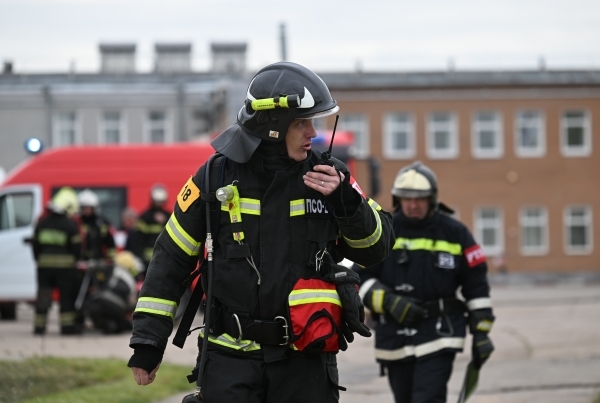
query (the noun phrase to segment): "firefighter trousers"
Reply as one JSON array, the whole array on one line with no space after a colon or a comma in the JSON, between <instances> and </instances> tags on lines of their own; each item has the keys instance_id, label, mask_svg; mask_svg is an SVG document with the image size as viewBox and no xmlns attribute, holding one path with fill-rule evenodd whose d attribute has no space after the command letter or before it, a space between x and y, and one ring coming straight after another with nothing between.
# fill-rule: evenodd
<instances>
[{"instance_id":1,"label":"firefighter trousers","mask_svg":"<svg viewBox=\"0 0 600 403\"><path fill-rule=\"evenodd\" d=\"M44 334L46 326L48 312L52 303L52 293L54 288L58 288L60 295L60 325L62 334L71 334L80 333L81 329L76 322L76 316L75 303L79 287L79 283L77 269L61 268L40 268L37 270L38 284L38 289L35 310L35 315L34 332L38 334Z\"/></svg>"},{"instance_id":2,"label":"firefighter trousers","mask_svg":"<svg viewBox=\"0 0 600 403\"><path fill-rule=\"evenodd\" d=\"M254 403L333 403L339 401L338 371L335 354L325 353L314 355L294 354L290 358L274 362L265 363L263 357L227 353L209 347L207 360L202 383L203 403L235 402Z\"/></svg>"},{"instance_id":3,"label":"firefighter trousers","mask_svg":"<svg viewBox=\"0 0 600 403\"><path fill-rule=\"evenodd\" d=\"M395 398L395 403L445 403L447 398L447 384L451 375L454 361L456 353L452 352L428 355L416 359L387 362L385 365L387 370L389 383Z\"/></svg>"}]
</instances>

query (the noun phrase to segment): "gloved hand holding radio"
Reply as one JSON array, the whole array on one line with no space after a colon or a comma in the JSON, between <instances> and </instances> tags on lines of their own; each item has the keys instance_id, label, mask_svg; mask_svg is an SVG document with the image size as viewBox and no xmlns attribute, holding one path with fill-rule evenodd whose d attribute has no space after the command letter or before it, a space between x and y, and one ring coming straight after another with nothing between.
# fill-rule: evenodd
<instances>
[{"instance_id":1,"label":"gloved hand holding radio","mask_svg":"<svg viewBox=\"0 0 600 403\"><path fill-rule=\"evenodd\" d=\"M344 352L347 348L347 344L352 342L354 338L353 332L365 337L370 337L371 333L369 329L364 323L365 315L364 306L358 292L358 286L360 282L358 274L351 270L339 265L332 264L330 272L324 277L324 280L336 284L336 290L341 300L343 312L341 328L342 334L339 340L340 349Z\"/></svg>"}]
</instances>

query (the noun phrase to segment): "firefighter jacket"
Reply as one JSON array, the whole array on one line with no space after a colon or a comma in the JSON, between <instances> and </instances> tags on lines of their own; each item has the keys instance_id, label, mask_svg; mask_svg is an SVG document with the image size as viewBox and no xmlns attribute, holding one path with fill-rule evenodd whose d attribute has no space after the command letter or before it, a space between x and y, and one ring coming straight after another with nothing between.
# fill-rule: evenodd
<instances>
[{"instance_id":1,"label":"firefighter jacket","mask_svg":"<svg viewBox=\"0 0 600 403\"><path fill-rule=\"evenodd\" d=\"M376 202L359 194L359 190L343 163L334 159L335 165L345 176L344 182L328 198L309 188L303 183L303 175L317 163L317 155L310 151L308 158L301 162L290 161L288 170L264 171L262 155L255 153L248 163L240 164L222 158L220 186L235 183L241 202L241 214L233 221L225 202L221 206L217 221L210 226L215 239L213 297L217 312L212 317L216 318L236 315L254 320L272 320L278 317L288 318L288 299L298 279L319 277L316 268L316 254L325 250L338 262L344 257L366 266L372 265L384 259L389 253L393 244L390 214L383 211ZM134 315L134 328L130 345L149 344L164 352L173 324L173 318L180 297L184 291L184 282L202 255L206 236L206 204L200 200L200 193L205 189L204 166L184 186L165 229L159 236ZM268 362L284 359L293 348L289 345L263 345L247 340L235 340L228 332L209 337L212 346L242 353L261 350L263 359ZM206 290L206 276L202 274L202 283ZM211 184L210 189L214 192L218 186Z\"/></svg>"},{"instance_id":2,"label":"firefighter jacket","mask_svg":"<svg viewBox=\"0 0 600 403\"><path fill-rule=\"evenodd\" d=\"M464 225L450 216L437 211L427 218L417 222L407 219L399 208L393 215L393 226L396 239L393 250L385 261L368 268L356 268L361 278L360 293L366 306L375 317L375 357L380 362L417 358L425 355L446 351L462 351L465 341L467 318L467 311L487 312L492 319L486 260L482 250ZM375 301L367 297L367 292L378 281L391 292L400 296L415 299L417 304L429 311L429 316L413 328L408 328L400 324ZM459 288L463 298L456 299Z\"/></svg>"},{"instance_id":3,"label":"firefighter jacket","mask_svg":"<svg viewBox=\"0 0 600 403\"><path fill-rule=\"evenodd\" d=\"M93 259L114 259L116 252L116 247L110 224L106 218L96 214L88 216L81 216L81 228L83 249L82 258L86 260Z\"/></svg>"},{"instance_id":4,"label":"firefighter jacket","mask_svg":"<svg viewBox=\"0 0 600 403\"><path fill-rule=\"evenodd\" d=\"M135 252L145 263L147 265L151 259L155 243L159 235L164 228L167 221L171 213L159 207L152 206L141 214L135 226L136 232L135 238L138 243L133 247Z\"/></svg>"},{"instance_id":5,"label":"firefighter jacket","mask_svg":"<svg viewBox=\"0 0 600 403\"><path fill-rule=\"evenodd\" d=\"M63 214L51 213L41 218L36 226L32 242L34 257L37 262L38 268L43 269L74 269L76 261L80 258L81 252L81 239L78 227L76 222Z\"/></svg>"}]
</instances>

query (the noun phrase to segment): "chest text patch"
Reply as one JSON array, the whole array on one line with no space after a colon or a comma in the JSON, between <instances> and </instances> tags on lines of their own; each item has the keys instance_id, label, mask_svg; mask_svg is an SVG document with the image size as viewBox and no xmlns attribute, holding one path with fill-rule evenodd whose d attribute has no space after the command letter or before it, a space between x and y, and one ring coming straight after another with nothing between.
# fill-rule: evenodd
<instances>
[{"instance_id":1,"label":"chest text patch","mask_svg":"<svg viewBox=\"0 0 600 403\"><path fill-rule=\"evenodd\" d=\"M453 255L446 253L439 253L438 256L438 267L445 269L454 269L455 267L455 260Z\"/></svg>"},{"instance_id":2,"label":"chest text patch","mask_svg":"<svg viewBox=\"0 0 600 403\"><path fill-rule=\"evenodd\" d=\"M201 193L200 194L200 189L196 186L191 176L180 192L177 197L177 202L182 211L186 212L193 202L199 198Z\"/></svg>"},{"instance_id":3,"label":"chest text patch","mask_svg":"<svg viewBox=\"0 0 600 403\"><path fill-rule=\"evenodd\" d=\"M329 212L326 205L322 199L312 198L305 198L305 211L307 216L325 218L329 217Z\"/></svg>"}]
</instances>

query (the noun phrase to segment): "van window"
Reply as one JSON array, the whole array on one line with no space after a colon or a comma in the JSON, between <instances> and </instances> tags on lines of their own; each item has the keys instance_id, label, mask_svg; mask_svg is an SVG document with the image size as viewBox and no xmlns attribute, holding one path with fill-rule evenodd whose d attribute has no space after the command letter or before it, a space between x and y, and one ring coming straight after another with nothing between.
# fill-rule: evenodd
<instances>
[{"instance_id":1,"label":"van window","mask_svg":"<svg viewBox=\"0 0 600 403\"><path fill-rule=\"evenodd\" d=\"M26 192L20 193L11 193L0 196L0 230L4 230L27 226L31 224L33 215L33 202L34 198L32 193Z\"/></svg>"},{"instance_id":2,"label":"van window","mask_svg":"<svg viewBox=\"0 0 600 403\"><path fill-rule=\"evenodd\" d=\"M127 206L127 191L125 187L79 187L74 186L73 189L78 193L88 188L94 192L98 197L100 205L100 214L106 218L115 228L121 228L121 216L122 212ZM56 194L61 187L52 188L52 195Z\"/></svg>"}]
</instances>

